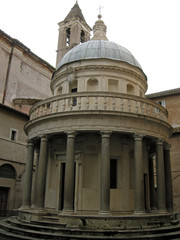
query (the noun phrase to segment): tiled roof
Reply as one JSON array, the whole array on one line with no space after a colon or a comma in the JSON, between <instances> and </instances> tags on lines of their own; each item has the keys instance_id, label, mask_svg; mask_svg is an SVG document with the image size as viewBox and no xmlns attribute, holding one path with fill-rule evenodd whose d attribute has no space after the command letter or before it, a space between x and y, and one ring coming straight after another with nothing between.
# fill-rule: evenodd
<instances>
[{"instance_id":1,"label":"tiled roof","mask_svg":"<svg viewBox=\"0 0 180 240\"><path fill-rule=\"evenodd\" d=\"M86 24L86 21L83 15L79 6L77 2L76 2L74 6L73 7L64 20L65 21L67 21L73 18L73 17L77 17L81 19L80 20L84 21Z\"/></svg>"},{"instance_id":2,"label":"tiled roof","mask_svg":"<svg viewBox=\"0 0 180 240\"><path fill-rule=\"evenodd\" d=\"M28 118L29 118L29 115L23 112L19 111L18 110L6 105L0 103L0 108L3 108L12 112L17 113Z\"/></svg>"},{"instance_id":3,"label":"tiled roof","mask_svg":"<svg viewBox=\"0 0 180 240\"><path fill-rule=\"evenodd\" d=\"M178 133L180 133L180 127L174 127L172 130L172 132L173 134Z\"/></svg>"},{"instance_id":4,"label":"tiled roof","mask_svg":"<svg viewBox=\"0 0 180 240\"><path fill-rule=\"evenodd\" d=\"M168 90L155 93L145 95L147 96L145 97L152 99L152 98L156 98L166 96L175 95L180 94L180 88L176 88L174 89Z\"/></svg>"}]
</instances>

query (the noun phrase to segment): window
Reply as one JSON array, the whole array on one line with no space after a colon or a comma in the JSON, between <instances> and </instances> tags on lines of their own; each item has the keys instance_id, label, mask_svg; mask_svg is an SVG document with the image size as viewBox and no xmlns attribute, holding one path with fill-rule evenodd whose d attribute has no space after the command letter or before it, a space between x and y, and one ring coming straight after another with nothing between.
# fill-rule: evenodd
<instances>
[{"instance_id":1,"label":"window","mask_svg":"<svg viewBox=\"0 0 180 240\"><path fill-rule=\"evenodd\" d=\"M69 27L66 31L66 46L70 46L70 39L71 29Z\"/></svg>"},{"instance_id":2,"label":"window","mask_svg":"<svg viewBox=\"0 0 180 240\"><path fill-rule=\"evenodd\" d=\"M110 188L113 189L117 188L117 160L115 159L110 159Z\"/></svg>"},{"instance_id":3,"label":"window","mask_svg":"<svg viewBox=\"0 0 180 240\"><path fill-rule=\"evenodd\" d=\"M157 104L158 102L161 106L166 107L166 103L165 100L160 100L162 101L157 101Z\"/></svg>"},{"instance_id":4,"label":"window","mask_svg":"<svg viewBox=\"0 0 180 240\"><path fill-rule=\"evenodd\" d=\"M15 179L16 177L16 171L14 167L9 164L5 164L1 166L0 169L0 178L6 178Z\"/></svg>"},{"instance_id":5,"label":"window","mask_svg":"<svg viewBox=\"0 0 180 240\"><path fill-rule=\"evenodd\" d=\"M84 43L85 41L85 34L83 30L81 32L80 43Z\"/></svg>"},{"instance_id":6,"label":"window","mask_svg":"<svg viewBox=\"0 0 180 240\"><path fill-rule=\"evenodd\" d=\"M10 140L13 141L17 141L17 133L18 131L14 129L10 129Z\"/></svg>"},{"instance_id":7,"label":"window","mask_svg":"<svg viewBox=\"0 0 180 240\"><path fill-rule=\"evenodd\" d=\"M75 97L74 96L72 100L73 104L71 105L76 106L77 104L77 98ZM75 88L71 89L72 94L73 93L76 93L77 92L77 88Z\"/></svg>"},{"instance_id":8,"label":"window","mask_svg":"<svg viewBox=\"0 0 180 240\"><path fill-rule=\"evenodd\" d=\"M99 87L98 88L99 83L97 79L95 78L90 78L87 82L87 91L98 91Z\"/></svg>"},{"instance_id":9,"label":"window","mask_svg":"<svg viewBox=\"0 0 180 240\"><path fill-rule=\"evenodd\" d=\"M127 84L127 94L135 95L134 94L134 86L131 84Z\"/></svg>"}]
</instances>

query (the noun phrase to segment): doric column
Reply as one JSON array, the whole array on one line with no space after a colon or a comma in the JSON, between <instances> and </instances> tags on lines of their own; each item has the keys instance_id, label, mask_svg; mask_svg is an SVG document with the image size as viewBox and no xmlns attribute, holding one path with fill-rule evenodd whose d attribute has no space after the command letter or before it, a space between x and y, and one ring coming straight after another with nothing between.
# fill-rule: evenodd
<instances>
[{"instance_id":1,"label":"doric column","mask_svg":"<svg viewBox=\"0 0 180 240\"><path fill-rule=\"evenodd\" d=\"M139 214L141 214L145 212L144 207L144 184L143 165L143 157L142 140L143 136L136 134L134 136L134 178L135 176L134 185L134 196L135 204L134 213Z\"/></svg>"},{"instance_id":2,"label":"doric column","mask_svg":"<svg viewBox=\"0 0 180 240\"><path fill-rule=\"evenodd\" d=\"M102 139L101 158L101 168L100 185L100 214L110 214L110 138L111 132L101 132Z\"/></svg>"},{"instance_id":3,"label":"doric column","mask_svg":"<svg viewBox=\"0 0 180 240\"><path fill-rule=\"evenodd\" d=\"M165 172L165 181L166 185L165 183L166 189L166 205L167 209L169 212L173 212L173 197L172 180L171 170L170 155L170 146L169 144L165 144L164 152L164 156Z\"/></svg>"},{"instance_id":4,"label":"doric column","mask_svg":"<svg viewBox=\"0 0 180 240\"><path fill-rule=\"evenodd\" d=\"M31 199L32 181L33 166L34 154L34 146L33 142L29 140L27 144L27 158L25 172L25 179L24 184L23 199L22 208L30 208L31 204Z\"/></svg>"},{"instance_id":5,"label":"doric column","mask_svg":"<svg viewBox=\"0 0 180 240\"><path fill-rule=\"evenodd\" d=\"M73 212L74 208L74 193L75 179L74 175L75 155L75 132L73 131L67 133L67 143L66 156L65 175L64 195L64 205L63 212L69 213Z\"/></svg>"},{"instance_id":6,"label":"doric column","mask_svg":"<svg viewBox=\"0 0 180 240\"><path fill-rule=\"evenodd\" d=\"M165 185L165 179L164 162L163 145L163 143L159 138L156 143L156 161L157 171L156 169L157 175L157 207L159 212L166 212L166 202Z\"/></svg>"},{"instance_id":7,"label":"doric column","mask_svg":"<svg viewBox=\"0 0 180 240\"><path fill-rule=\"evenodd\" d=\"M32 194L32 206L30 207L34 208L35 206L38 192L37 191L37 186L38 172L39 156L39 149L36 148L35 151L35 158L34 160L35 164L34 162L35 166L35 171L33 185L32 191L33 189Z\"/></svg>"},{"instance_id":8,"label":"doric column","mask_svg":"<svg viewBox=\"0 0 180 240\"><path fill-rule=\"evenodd\" d=\"M41 139L40 148L39 162L38 167L37 187L36 200L36 204L35 204L37 208L42 209L44 208L44 204L45 190L46 177L47 165L47 159L48 141L47 137L43 136Z\"/></svg>"},{"instance_id":9,"label":"doric column","mask_svg":"<svg viewBox=\"0 0 180 240\"><path fill-rule=\"evenodd\" d=\"M156 208L155 193L154 178L154 165L153 161L154 159L154 155L150 154L152 155L149 155L148 160L149 158L149 179L150 195L150 206L151 210L155 210Z\"/></svg>"}]
</instances>

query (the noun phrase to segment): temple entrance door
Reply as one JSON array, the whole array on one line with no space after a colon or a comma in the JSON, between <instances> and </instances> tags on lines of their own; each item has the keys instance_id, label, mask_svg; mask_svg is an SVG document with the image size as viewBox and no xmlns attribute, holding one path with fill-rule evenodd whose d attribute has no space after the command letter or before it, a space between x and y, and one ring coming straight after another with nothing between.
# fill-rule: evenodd
<instances>
[{"instance_id":1,"label":"temple entrance door","mask_svg":"<svg viewBox=\"0 0 180 240\"><path fill-rule=\"evenodd\" d=\"M148 195L148 179L147 174L144 174L144 207L146 211L149 210L149 206Z\"/></svg>"},{"instance_id":2,"label":"temple entrance door","mask_svg":"<svg viewBox=\"0 0 180 240\"><path fill-rule=\"evenodd\" d=\"M63 210L64 204L64 194L65 178L65 169L66 163L64 162L61 163L60 174L60 199L59 197L60 202L59 206L59 210ZM76 163L74 163L74 178L75 180L76 170Z\"/></svg>"},{"instance_id":3,"label":"temple entrance door","mask_svg":"<svg viewBox=\"0 0 180 240\"><path fill-rule=\"evenodd\" d=\"M60 209L58 210L62 210L64 205L64 190L65 176L65 162L63 162L61 163L60 174Z\"/></svg>"},{"instance_id":4,"label":"temple entrance door","mask_svg":"<svg viewBox=\"0 0 180 240\"><path fill-rule=\"evenodd\" d=\"M0 215L1 217L5 217L7 212L7 206L8 196L9 188L4 187L0 187Z\"/></svg>"}]
</instances>

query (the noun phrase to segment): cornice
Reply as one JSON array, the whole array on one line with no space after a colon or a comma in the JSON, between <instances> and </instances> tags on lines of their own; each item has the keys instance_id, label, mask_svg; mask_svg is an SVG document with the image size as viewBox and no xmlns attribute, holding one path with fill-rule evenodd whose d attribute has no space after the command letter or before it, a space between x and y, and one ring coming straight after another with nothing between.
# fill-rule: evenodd
<instances>
[{"instance_id":1,"label":"cornice","mask_svg":"<svg viewBox=\"0 0 180 240\"><path fill-rule=\"evenodd\" d=\"M78 74L78 72L88 70L93 70L100 71L100 70L104 72L104 70L107 71L107 70L111 72L119 72L127 74L134 77L135 78L142 81L144 83L145 79L146 80L144 76L141 75L143 74L138 74L138 73L130 69L127 69L127 68L110 65L90 65L74 67L74 69L72 65L71 66L74 70L74 72ZM59 79L64 77L67 76L68 72L67 69L70 67L65 67L67 68L62 71L57 70L54 74L50 84L52 90L52 86L56 84Z\"/></svg>"}]
</instances>

